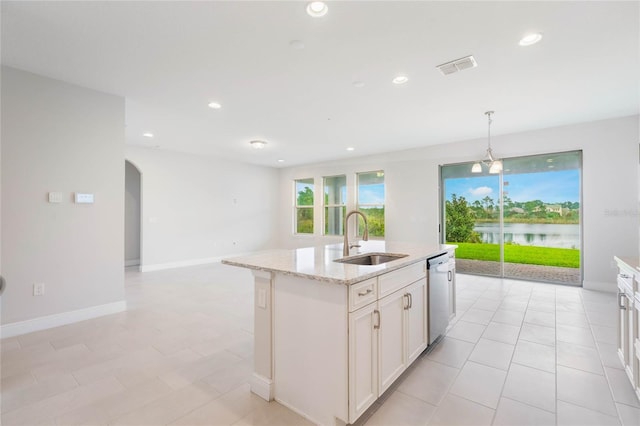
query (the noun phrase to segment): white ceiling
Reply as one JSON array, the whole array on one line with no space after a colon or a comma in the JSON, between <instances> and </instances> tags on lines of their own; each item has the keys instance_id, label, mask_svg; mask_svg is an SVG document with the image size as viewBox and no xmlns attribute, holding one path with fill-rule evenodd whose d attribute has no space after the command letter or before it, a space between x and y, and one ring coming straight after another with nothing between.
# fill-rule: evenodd
<instances>
[{"instance_id":1,"label":"white ceiling","mask_svg":"<svg viewBox=\"0 0 640 426\"><path fill-rule=\"evenodd\" d=\"M503 134L639 113L639 2L451 2L351 1L329 2L329 12L324 18L312 18L305 13L306 1L210 2L17 2L2 1L2 64L126 97L127 144L233 158L256 164L279 167L378 153L487 136L486 110L496 110L491 134ZM479 67L443 77L434 66L472 53ZM519 47L518 40L530 31L543 32L543 40L532 47ZM264 151L252 150L248 143L254 138L269 141ZM407 75L410 82L398 87L390 82L398 73ZM304 42L303 50L290 47L293 39ZM221 102L221 110L207 108L209 101ZM141 136L145 132L155 133L152 140ZM365 84L355 88L355 80Z\"/></svg>"}]
</instances>

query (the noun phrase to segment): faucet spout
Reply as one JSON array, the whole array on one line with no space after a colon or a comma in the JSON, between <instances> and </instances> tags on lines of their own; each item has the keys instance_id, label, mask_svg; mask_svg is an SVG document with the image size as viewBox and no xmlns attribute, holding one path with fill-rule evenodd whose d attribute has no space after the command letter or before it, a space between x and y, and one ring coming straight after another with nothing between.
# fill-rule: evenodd
<instances>
[{"instance_id":1,"label":"faucet spout","mask_svg":"<svg viewBox=\"0 0 640 426\"><path fill-rule=\"evenodd\" d=\"M365 215L361 211L357 210L353 210L346 215L344 221L344 236L343 253L344 257L349 255L349 249L357 245L350 246L348 239L348 221L350 217L355 214L359 215L363 218L364 222L364 227L363 240L368 242L368 233L369 235L367 219Z\"/></svg>"}]
</instances>

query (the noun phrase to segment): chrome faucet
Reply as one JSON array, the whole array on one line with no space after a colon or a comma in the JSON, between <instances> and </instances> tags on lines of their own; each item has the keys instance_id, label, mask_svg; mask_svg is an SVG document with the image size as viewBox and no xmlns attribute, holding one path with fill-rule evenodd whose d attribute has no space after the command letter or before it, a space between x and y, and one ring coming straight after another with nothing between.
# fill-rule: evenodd
<instances>
[{"instance_id":1,"label":"chrome faucet","mask_svg":"<svg viewBox=\"0 0 640 426\"><path fill-rule=\"evenodd\" d=\"M368 242L368 225L366 216L362 212L357 210L353 210L346 215L344 221L344 236L343 253L344 257L349 255L349 250L354 247L361 247L357 244L349 245L348 238L348 220L352 214L356 214L360 215L364 221L364 228L363 240Z\"/></svg>"}]
</instances>

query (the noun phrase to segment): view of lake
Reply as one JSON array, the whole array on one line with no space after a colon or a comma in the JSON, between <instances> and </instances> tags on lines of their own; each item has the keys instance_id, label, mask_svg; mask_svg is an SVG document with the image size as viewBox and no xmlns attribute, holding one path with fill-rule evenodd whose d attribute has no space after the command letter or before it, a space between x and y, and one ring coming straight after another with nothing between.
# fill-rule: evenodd
<instances>
[{"instance_id":1,"label":"view of lake","mask_svg":"<svg viewBox=\"0 0 640 426\"><path fill-rule=\"evenodd\" d=\"M504 239L505 243L513 243L521 245L566 248L580 248L580 226L577 224L541 224L519 223L504 223ZM496 244L500 242L500 227L499 223L477 223L473 229L479 233L483 242Z\"/></svg>"}]
</instances>

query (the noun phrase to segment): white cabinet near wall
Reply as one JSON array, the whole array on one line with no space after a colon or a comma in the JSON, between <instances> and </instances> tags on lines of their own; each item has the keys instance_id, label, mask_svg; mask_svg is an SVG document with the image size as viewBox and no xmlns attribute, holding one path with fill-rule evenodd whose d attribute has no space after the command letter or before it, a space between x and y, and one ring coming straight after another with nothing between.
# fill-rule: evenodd
<instances>
[{"instance_id":1,"label":"white cabinet near wall","mask_svg":"<svg viewBox=\"0 0 640 426\"><path fill-rule=\"evenodd\" d=\"M617 350L620 361L634 389L638 392L638 363L640 343L638 334L640 317L640 307L637 303L636 294L638 290L638 281L640 276L640 272L634 268L631 261L616 257L615 259L618 265L617 286L617 300L618 304L617 319Z\"/></svg>"}]
</instances>

